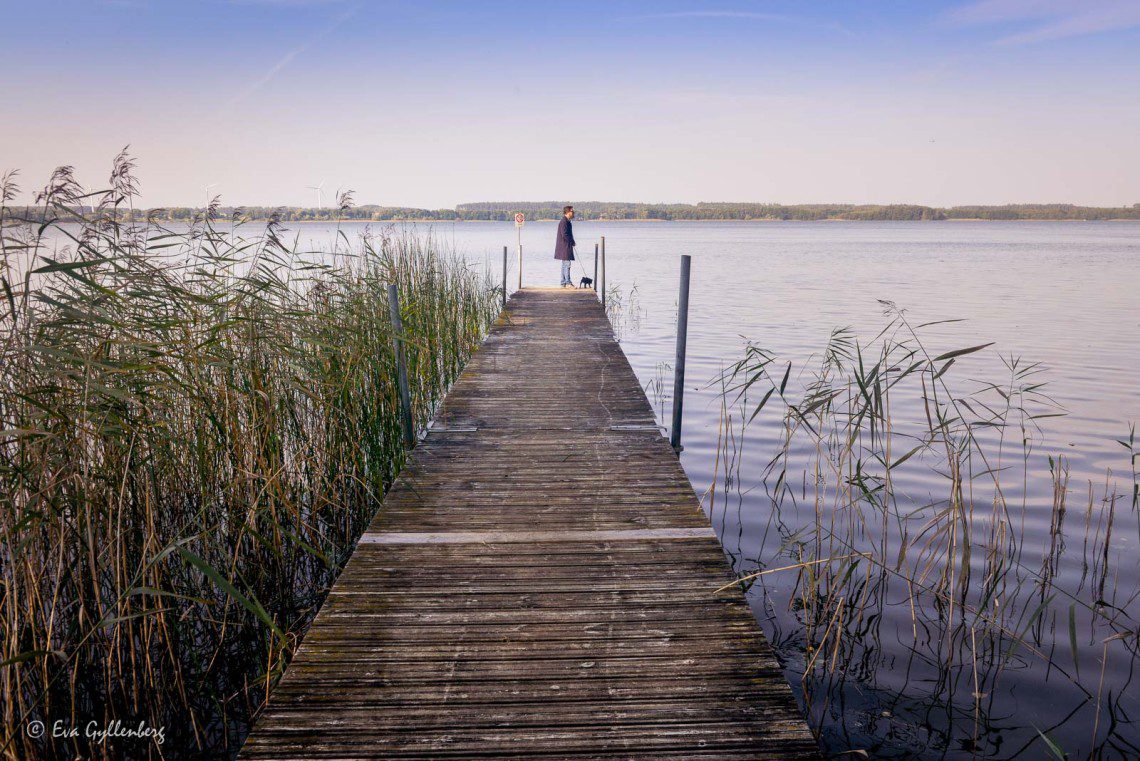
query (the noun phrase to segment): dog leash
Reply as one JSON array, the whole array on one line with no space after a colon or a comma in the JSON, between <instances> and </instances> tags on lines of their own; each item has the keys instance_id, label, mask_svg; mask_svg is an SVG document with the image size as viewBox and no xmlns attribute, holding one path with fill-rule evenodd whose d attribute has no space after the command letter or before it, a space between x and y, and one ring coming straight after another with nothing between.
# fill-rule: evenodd
<instances>
[{"instance_id":1,"label":"dog leash","mask_svg":"<svg viewBox=\"0 0 1140 761\"><path fill-rule=\"evenodd\" d=\"M575 259L573 260L576 261L579 267L579 269L583 277L589 277L588 273L585 271L584 267L581 263L581 260L577 257L576 246L574 248Z\"/></svg>"}]
</instances>

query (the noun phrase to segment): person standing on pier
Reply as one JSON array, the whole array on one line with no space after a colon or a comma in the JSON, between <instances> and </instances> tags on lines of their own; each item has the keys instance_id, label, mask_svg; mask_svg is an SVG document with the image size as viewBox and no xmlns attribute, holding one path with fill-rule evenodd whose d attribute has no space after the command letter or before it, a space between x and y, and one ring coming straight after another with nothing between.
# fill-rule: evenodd
<instances>
[{"instance_id":1,"label":"person standing on pier","mask_svg":"<svg viewBox=\"0 0 1140 761\"><path fill-rule=\"evenodd\" d=\"M561 274L561 284L562 288L573 287L570 271L572 262L575 258L573 250L575 243L572 230L572 220L574 216L573 206L567 204L563 211L563 217L560 221L558 226L556 242L555 259L562 261Z\"/></svg>"}]
</instances>

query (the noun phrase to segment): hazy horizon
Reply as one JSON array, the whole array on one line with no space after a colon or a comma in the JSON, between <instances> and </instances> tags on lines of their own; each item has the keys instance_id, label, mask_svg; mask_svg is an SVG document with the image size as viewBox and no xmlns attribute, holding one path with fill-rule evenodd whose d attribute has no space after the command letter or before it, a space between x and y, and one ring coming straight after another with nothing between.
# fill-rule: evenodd
<instances>
[{"instance_id":1,"label":"hazy horizon","mask_svg":"<svg viewBox=\"0 0 1140 761\"><path fill-rule=\"evenodd\" d=\"M934 206L1058 203L1120 207L1140 202L1140 99L1126 95L1140 87L1140 4L1132 0L975 0L922 4L732 0L714 5L677 2L584 2L556 8L517 3L345 2L341 0L204 0L192 4L147 0L58 0L40 5L9 3L0 37L7 54L0 86L0 169L20 169L24 202L58 164L72 164L85 186L103 187L114 155L127 143L136 159L145 207L200 206L215 193L228 205L316 206L314 186L324 182L326 206L338 187L354 189L359 202L440 210L474 198L635 198L654 203L742 198L774 203L916 204Z\"/></svg>"}]
</instances>

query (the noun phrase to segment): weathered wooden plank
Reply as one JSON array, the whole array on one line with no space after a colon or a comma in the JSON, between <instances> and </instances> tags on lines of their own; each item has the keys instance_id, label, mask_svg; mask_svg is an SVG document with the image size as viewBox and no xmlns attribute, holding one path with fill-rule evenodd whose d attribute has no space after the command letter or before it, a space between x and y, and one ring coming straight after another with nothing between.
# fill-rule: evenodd
<instances>
[{"instance_id":1,"label":"weathered wooden plank","mask_svg":"<svg viewBox=\"0 0 1140 761\"><path fill-rule=\"evenodd\" d=\"M367 532L361 537L360 542L378 544L478 544L501 543L535 543L556 541L577 542L617 541L647 539L681 539L710 538L714 535L709 527L694 528L574 531L528 531L444 532L436 533L414 532L385 532L377 533Z\"/></svg>"},{"instance_id":2,"label":"weathered wooden plank","mask_svg":"<svg viewBox=\"0 0 1140 761\"><path fill-rule=\"evenodd\" d=\"M534 756L549 758L816 758L818 751L778 666L739 590L715 591L733 577L678 461L656 429L652 410L591 291L530 290L517 293L446 399L432 431L413 453L329 595L241 753L246 758L476 758Z\"/></svg>"}]
</instances>

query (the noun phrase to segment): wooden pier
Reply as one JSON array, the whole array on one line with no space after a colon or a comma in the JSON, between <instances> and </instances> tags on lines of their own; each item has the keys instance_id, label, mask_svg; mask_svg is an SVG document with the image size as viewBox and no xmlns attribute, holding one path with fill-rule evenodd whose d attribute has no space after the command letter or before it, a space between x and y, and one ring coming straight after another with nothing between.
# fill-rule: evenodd
<instances>
[{"instance_id":1,"label":"wooden pier","mask_svg":"<svg viewBox=\"0 0 1140 761\"><path fill-rule=\"evenodd\" d=\"M472 757L817 758L819 754L794 698L739 589L713 594L734 578L674 452L656 427L654 414L592 290L526 289L514 294L497 325L451 390L432 429L391 489L314 622L241 752L244 758Z\"/></svg>"}]
</instances>

